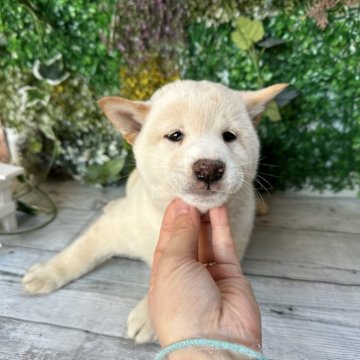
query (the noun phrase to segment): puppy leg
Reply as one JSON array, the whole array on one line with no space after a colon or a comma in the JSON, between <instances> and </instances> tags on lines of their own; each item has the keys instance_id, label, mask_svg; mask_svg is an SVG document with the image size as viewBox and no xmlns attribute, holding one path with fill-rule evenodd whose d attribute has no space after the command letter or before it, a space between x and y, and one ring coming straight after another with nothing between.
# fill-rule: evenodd
<instances>
[{"instance_id":1,"label":"puppy leg","mask_svg":"<svg viewBox=\"0 0 360 360\"><path fill-rule=\"evenodd\" d=\"M128 337L135 340L136 343L143 343L150 342L156 340L155 334L151 326L148 310L148 295L146 295L137 305L131 312L128 318Z\"/></svg>"},{"instance_id":2,"label":"puppy leg","mask_svg":"<svg viewBox=\"0 0 360 360\"><path fill-rule=\"evenodd\" d=\"M36 264L29 269L22 281L24 291L33 294L45 294L53 291L63 286L69 282L83 275L91 270L96 266L114 255L116 248L119 244L116 241L117 232L114 227L114 218L103 215L100 219L91 226L89 230L64 250L47 262ZM108 230L113 228L113 232Z\"/></svg>"},{"instance_id":3,"label":"puppy leg","mask_svg":"<svg viewBox=\"0 0 360 360\"><path fill-rule=\"evenodd\" d=\"M269 210L269 206L265 201L265 200L261 198L257 198L256 201L256 215L259 216L263 216L268 214Z\"/></svg>"}]
</instances>

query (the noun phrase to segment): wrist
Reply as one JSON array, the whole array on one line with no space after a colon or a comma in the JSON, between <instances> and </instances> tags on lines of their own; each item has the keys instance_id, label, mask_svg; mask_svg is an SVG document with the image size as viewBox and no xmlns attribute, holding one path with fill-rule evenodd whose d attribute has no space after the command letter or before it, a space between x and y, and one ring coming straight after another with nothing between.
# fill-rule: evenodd
<instances>
[{"instance_id":1,"label":"wrist","mask_svg":"<svg viewBox=\"0 0 360 360\"><path fill-rule=\"evenodd\" d=\"M182 360L186 359L197 360L249 360L250 358L244 355L240 354L235 354L231 352L225 350L211 349L200 349L195 347L191 348L178 350L168 355L167 360Z\"/></svg>"},{"instance_id":2,"label":"wrist","mask_svg":"<svg viewBox=\"0 0 360 360\"><path fill-rule=\"evenodd\" d=\"M182 341L171 344L162 349L158 354L156 358L158 360L181 360L185 359L198 360L244 360L248 359L257 360L266 360L262 353L253 350L245 346L234 343L206 338L194 338L190 339L186 339Z\"/></svg>"}]
</instances>

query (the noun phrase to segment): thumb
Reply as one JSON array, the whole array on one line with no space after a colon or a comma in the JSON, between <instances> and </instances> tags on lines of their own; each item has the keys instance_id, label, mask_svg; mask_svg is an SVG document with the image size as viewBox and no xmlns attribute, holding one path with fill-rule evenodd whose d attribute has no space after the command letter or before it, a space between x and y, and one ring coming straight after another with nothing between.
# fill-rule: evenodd
<instances>
[{"instance_id":1,"label":"thumb","mask_svg":"<svg viewBox=\"0 0 360 360\"><path fill-rule=\"evenodd\" d=\"M198 240L200 229L200 215L197 209L189 205L180 199L177 199L175 203L175 219L172 230L171 239L168 243L167 251L164 251L164 255L177 256L183 256L192 258L196 260L198 251Z\"/></svg>"}]
</instances>

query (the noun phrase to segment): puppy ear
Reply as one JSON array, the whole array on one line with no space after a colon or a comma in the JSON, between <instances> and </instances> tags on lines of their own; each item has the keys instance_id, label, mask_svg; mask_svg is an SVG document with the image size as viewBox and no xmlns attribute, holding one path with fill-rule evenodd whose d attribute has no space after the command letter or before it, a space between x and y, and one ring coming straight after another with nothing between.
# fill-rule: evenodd
<instances>
[{"instance_id":1,"label":"puppy ear","mask_svg":"<svg viewBox=\"0 0 360 360\"><path fill-rule=\"evenodd\" d=\"M133 144L143 124L150 109L150 105L148 103L139 101L133 101L117 97L104 97L98 101L99 106L101 107L107 117L112 123L117 130L119 130L123 137L129 144Z\"/></svg>"},{"instance_id":2,"label":"puppy ear","mask_svg":"<svg viewBox=\"0 0 360 360\"><path fill-rule=\"evenodd\" d=\"M248 91L240 92L243 99L245 103L248 113L252 120L255 127L257 126L260 121L262 115L266 108L266 105L285 89L289 84L285 83L280 83L265 88L260 90L254 91Z\"/></svg>"}]
</instances>

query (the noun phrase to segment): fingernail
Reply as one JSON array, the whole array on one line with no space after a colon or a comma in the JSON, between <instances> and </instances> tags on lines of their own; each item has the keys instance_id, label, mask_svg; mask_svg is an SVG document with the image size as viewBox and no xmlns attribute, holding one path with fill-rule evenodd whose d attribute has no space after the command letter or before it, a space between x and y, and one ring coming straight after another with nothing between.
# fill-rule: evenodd
<instances>
[{"instance_id":1,"label":"fingernail","mask_svg":"<svg viewBox=\"0 0 360 360\"><path fill-rule=\"evenodd\" d=\"M188 213L190 210L190 206L186 203L180 199L179 198L176 202L176 213L177 215L184 214Z\"/></svg>"}]
</instances>

